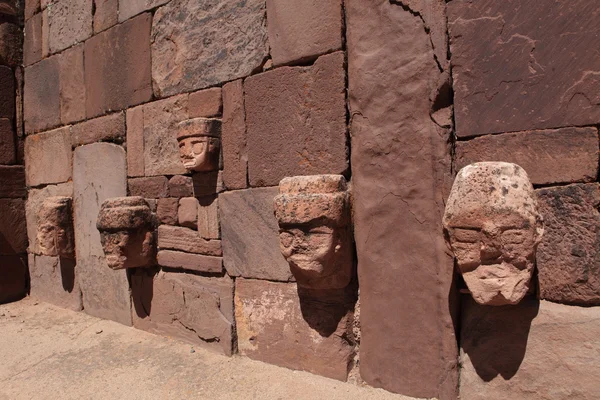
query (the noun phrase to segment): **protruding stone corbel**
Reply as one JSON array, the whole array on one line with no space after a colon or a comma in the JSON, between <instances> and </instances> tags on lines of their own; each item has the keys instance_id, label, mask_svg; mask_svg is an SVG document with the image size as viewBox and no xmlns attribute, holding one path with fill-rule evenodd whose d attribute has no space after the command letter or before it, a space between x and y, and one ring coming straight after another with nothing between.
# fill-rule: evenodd
<instances>
[{"instance_id":1,"label":"protruding stone corbel","mask_svg":"<svg viewBox=\"0 0 600 400\"><path fill-rule=\"evenodd\" d=\"M221 120L213 118L194 118L182 122L178 124L177 140L179 144L180 158L185 168L190 171L202 172L215 171L219 169L220 144L221 140Z\"/></svg>"}]
</instances>

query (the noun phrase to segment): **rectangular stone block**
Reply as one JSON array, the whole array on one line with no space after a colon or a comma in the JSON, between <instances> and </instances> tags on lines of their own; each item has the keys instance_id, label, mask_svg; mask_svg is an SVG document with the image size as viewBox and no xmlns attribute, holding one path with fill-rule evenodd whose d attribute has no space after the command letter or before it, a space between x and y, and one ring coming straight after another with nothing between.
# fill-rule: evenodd
<instances>
[{"instance_id":1,"label":"rectangular stone block","mask_svg":"<svg viewBox=\"0 0 600 400\"><path fill-rule=\"evenodd\" d=\"M246 128L246 118L244 104L244 92L242 80L238 80L233 82L228 83L223 86L223 110L222 133L223 177L224 183L228 189L242 189L247 187L247 178L248 162Z\"/></svg>"},{"instance_id":2,"label":"rectangular stone block","mask_svg":"<svg viewBox=\"0 0 600 400\"><path fill-rule=\"evenodd\" d=\"M39 300L53 304L57 306L75 311L82 311L82 295L76 275L77 271L75 260L29 254L30 296Z\"/></svg>"},{"instance_id":3,"label":"rectangular stone block","mask_svg":"<svg viewBox=\"0 0 600 400\"><path fill-rule=\"evenodd\" d=\"M510 133L480 137L467 141L460 141L456 143L456 152L455 161L458 169L475 162L486 161L501 161L514 163L523 167L534 185L543 185L560 183L583 182L590 182L595 180L598 173L598 129L591 128L567 128L561 129Z\"/></svg>"},{"instance_id":4,"label":"rectangular stone block","mask_svg":"<svg viewBox=\"0 0 600 400\"><path fill-rule=\"evenodd\" d=\"M94 33L96 34L109 28L117 24L118 20L118 12L119 0L95 0L95 10L93 23Z\"/></svg>"},{"instance_id":5,"label":"rectangular stone block","mask_svg":"<svg viewBox=\"0 0 600 400\"><path fill-rule=\"evenodd\" d=\"M194 92L189 95L189 110L190 118L203 117L207 118L220 116L221 114L223 104L222 101L221 87L216 87Z\"/></svg>"},{"instance_id":6,"label":"rectangular stone block","mask_svg":"<svg viewBox=\"0 0 600 400\"><path fill-rule=\"evenodd\" d=\"M344 52L337 52L319 58L312 67L290 67L280 68L247 78L244 83L246 119L248 142L248 173L251 186L271 186L278 185L281 179L288 176L326 174L341 174L348 168L346 124Z\"/></svg>"},{"instance_id":7,"label":"rectangular stone block","mask_svg":"<svg viewBox=\"0 0 600 400\"><path fill-rule=\"evenodd\" d=\"M463 303L461 331L461 375L460 398L472 400L503 400L509 398L539 400L545 399L562 400L592 400L600 397L600 387L598 383L600 364L600 316L600 309L596 307L586 308L556 304L527 297L517 306L495 307L477 305L473 300L465 296Z\"/></svg>"},{"instance_id":8,"label":"rectangular stone block","mask_svg":"<svg viewBox=\"0 0 600 400\"><path fill-rule=\"evenodd\" d=\"M157 201L157 218L161 224L176 225L178 221L178 212L179 198L159 198Z\"/></svg>"},{"instance_id":9,"label":"rectangular stone block","mask_svg":"<svg viewBox=\"0 0 600 400\"><path fill-rule=\"evenodd\" d=\"M194 196L199 197L211 196L221 192L225 190L222 171L213 171L211 172L197 173L192 176L193 183L194 189Z\"/></svg>"},{"instance_id":10,"label":"rectangular stone block","mask_svg":"<svg viewBox=\"0 0 600 400\"><path fill-rule=\"evenodd\" d=\"M128 176L133 177L144 176L144 128L143 105L127 110L126 117L126 121L127 131L126 135L127 141L127 154Z\"/></svg>"},{"instance_id":11,"label":"rectangular stone block","mask_svg":"<svg viewBox=\"0 0 600 400\"><path fill-rule=\"evenodd\" d=\"M85 103L86 99L86 91L84 77L84 45L80 44L69 49L63 52L58 56L60 73L59 79L60 81L60 103L61 123L66 124L82 120L86 117Z\"/></svg>"},{"instance_id":12,"label":"rectangular stone block","mask_svg":"<svg viewBox=\"0 0 600 400\"><path fill-rule=\"evenodd\" d=\"M232 356L234 348L233 287L233 281L229 278L202 277L185 273L169 272L156 272L149 269L137 269L132 273L133 323L136 328L144 330L164 336L179 338L192 344Z\"/></svg>"},{"instance_id":13,"label":"rectangular stone block","mask_svg":"<svg viewBox=\"0 0 600 400\"><path fill-rule=\"evenodd\" d=\"M206 239L221 239L218 211L218 196L210 196L208 197L203 197L199 199L197 228L200 236Z\"/></svg>"},{"instance_id":14,"label":"rectangular stone block","mask_svg":"<svg viewBox=\"0 0 600 400\"><path fill-rule=\"evenodd\" d=\"M23 35L21 26L13 23L9 19L0 23L0 65L5 65L16 68L22 65Z\"/></svg>"},{"instance_id":15,"label":"rectangular stone block","mask_svg":"<svg viewBox=\"0 0 600 400\"><path fill-rule=\"evenodd\" d=\"M0 118L4 118L15 119L15 96L16 92L15 81L15 75L13 71L10 67L0 65Z\"/></svg>"},{"instance_id":16,"label":"rectangular stone block","mask_svg":"<svg viewBox=\"0 0 600 400\"><path fill-rule=\"evenodd\" d=\"M456 133L459 137L496 133L574 126L594 125L600 122L599 88L600 50L588 48L587 43L597 40L600 30L597 22L600 12L595 2L585 0L573 1L566 3L551 1L540 2L536 0L480 1L460 0L448 2L448 23L451 47ZM540 24L534 15L543 15L545 23ZM472 45L485 42L486 46Z\"/></svg>"},{"instance_id":17,"label":"rectangular stone block","mask_svg":"<svg viewBox=\"0 0 600 400\"><path fill-rule=\"evenodd\" d=\"M127 272L123 270L111 270L107 265L100 239L100 234L96 227L97 218L101 203L108 198L127 196L127 186L126 155L122 147L108 143L95 143L76 148L74 154L73 182L74 194L74 224L78 280L83 294L83 306L86 313L100 318L109 319L127 325L132 325L130 293Z\"/></svg>"},{"instance_id":18,"label":"rectangular stone block","mask_svg":"<svg viewBox=\"0 0 600 400\"><path fill-rule=\"evenodd\" d=\"M537 263L540 297L555 302L582 305L600 305L600 214L598 210L600 203L600 190L597 183L590 184L576 184L559 187L550 187L537 190L538 202L544 221L544 234L537 251Z\"/></svg>"},{"instance_id":19,"label":"rectangular stone block","mask_svg":"<svg viewBox=\"0 0 600 400\"><path fill-rule=\"evenodd\" d=\"M222 257L221 240L207 240L201 237L197 231L188 228L165 225L161 225L158 229L158 248L163 249L178 250L184 252Z\"/></svg>"},{"instance_id":20,"label":"rectangular stone block","mask_svg":"<svg viewBox=\"0 0 600 400\"><path fill-rule=\"evenodd\" d=\"M89 120L72 126L71 129L73 147L86 144L89 144L101 141L122 142L125 138L125 118L122 112L112 114Z\"/></svg>"},{"instance_id":21,"label":"rectangular stone block","mask_svg":"<svg viewBox=\"0 0 600 400\"><path fill-rule=\"evenodd\" d=\"M23 166L8 166L0 165L0 198L18 198L25 197L27 194L25 180L25 170Z\"/></svg>"},{"instance_id":22,"label":"rectangular stone block","mask_svg":"<svg viewBox=\"0 0 600 400\"><path fill-rule=\"evenodd\" d=\"M16 161L15 135L13 131L13 125L11 120L7 118L0 118L0 164L14 164Z\"/></svg>"},{"instance_id":23,"label":"rectangular stone block","mask_svg":"<svg viewBox=\"0 0 600 400\"><path fill-rule=\"evenodd\" d=\"M325 2L310 0L305 0L290 2L283 0L267 0L268 27L269 41L274 66L309 60L326 53L341 49L342 45L342 33L343 17L341 0L332 0Z\"/></svg>"},{"instance_id":24,"label":"rectangular stone block","mask_svg":"<svg viewBox=\"0 0 600 400\"><path fill-rule=\"evenodd\" d=\"M354 344L352 340L351 323L354 299L342 290L334 290L319 294L302 292L292 283L279 283L256 280L237 279L235 294L235 313L238 338L238 347L241 354L257 360L293 369L304 370L331 378L345 381L354 353Z\"/></svg>"},{"instance_id":25,"label":"rectangular stone block","mask_svg":"<svg viewBox=\"0 0 600 400\"><path fill-rule=\"evenodd\" d=\"M223 263L221 257L210 256L204 255L187 253L169 250L159 250L157 257L159 266L194 271L207 273L220 274L223 272Z\"/></svg>"},{"instance_id":26,"label":"rectangular stone block","mask_svg":"<svg viewBox=\"0 0 600 400\"><path fill-rule=\"evenodd\" d=\"M222 242L224 258L224 265L229 275L247 278L264 279L278 281L289 281L293 279L288 263L281 254L279 243L279 228L274 215L274 198L278 193L278 188L258 188L236 191L226 192L219 195L219 217L221 224Z\"/></svg>"},{"instance_id":27,"label":"rectangular stone block","mask_svg":"<svg viewBox=\"0 0 600 400\"><path fill-rule=\"evenodd\" d=\"M23 3L25 3L24 12L24 16L25 20L28 20L34 16L34 14L40 11L40 0L27 0Z\"/></svg>"},{"instance_id":28,"label":"rectangular stone block","mask_svg":"<svg viewBox=\"0 0 600 400\"><path fill-rule=\"evenodd\" d=\"M93 37L85 42L86 115L88 118L98 116L110 111L118 110L150 100L152 95L151 79L150 38L151 16L148 12L129 21L111 28Z\"/></svg>"},{"instance_id":29,"label":"rectangular stone block","mask_svg":"<svg viewBox=\"0 0 600 400\"><path fill-rule=\"evenodd\" d=\"M26 296L27 292L27 264L25 256L0 256L0 304L18 300Z\"/></svg>"},{"instance_id":30,"label":"rectangular stone block","mask_svg":"<svg viewBox=\"0 0 600 400\"><path fill-rule=\"evenodd\" d=\"M118 21L122 22L142 12L146 11L164 4L170 0L118 0L118 11L119 9Z\"/></svg>"},{"instance_id":31,"label":"rectangular stone block","mask_svg":"<svg viewBox=\"0 0 600 400\"><path fill-rule=\"evenodd\" d=\"M196 198L192 197L187 197L179 199L178 216L178 221L179 225L189 227L187 228L197 229L198 207L198 202Z\"/></svg>"},{"instance_id":32,"label":"rectangular stone block","mask_svg":"<svg viewBox=\"0 0 600 400\"><path fill-rule=\"evenodd\" d=\"M49 29L48 12L47 8L42 7L43 11L41 12L42 16L42 58L48 57L50 53L49 46ZM43 2L47 0L41 0Z\"/></svg>"},{"instance_id":33,"label":"rectangular stone block","mask_svg":"<svg viewBox=\"0 0 600 400\"><path fill-rule=\"evenodd\" d=\"M168 184L169 188L169 192L170 196L175 197L190 197L194 195L193 184L192 178L188 176L179 175L175 175L170 179Z\"/></svg>"},{"instance_id":34,"label":"rectangular stone block","mask_svg":"<svg viewBox=\"0 0 600 400\"><path fill-rule=\"evenodd\" d=\"M92 25L93 21L92 8L93 6L91 1L72 0L61 0L52 3L52 7L48 7L49 37L49 48L51 53L57 53L75 44L83 41L92 36Z\"/></svg>"},{"instance_id":35,"label":"rectangular stone block","mask_svg":"<svg viewBox=\"0 0 600 400\"><path fill-rule=\"evenodd\" d=\"M27 136L25 143L25 161L27 182L28 186L37 186L42 184L57 183L65 182L71 178L72 174L72 155L70 131L69 126L51 131L34 135Z\"/></svg>"},{"instance_id":36,"label":"rectangular stone block","mask_svg":"<svg viewBox=\"0 0 600 400\"><path fill-rule=\"evenodd\" d=\"M163 198L168 196L168 179L164 176L157 176L153 177L132 178L128 179L129 196L139 196L152 199Z\"/></svg>"},{"instance_id":37,"label":"rectangular stone block","mask_svg":"<svg viewBox=\"0 0 600 400\"><path fill-rule=\"evenodd\" d=\"M25 68L24 101L24 117L25 131L28 133L41 131L50 128L54 127L60 124L60 92L59 69L59 61L58 57L51 57ZM0 66L0 76L3 70Z\"/></svg>"},{"instance_id":38,"label":"rectangular stone block","mask_svg":"<svg viewBox=\"0 0 600 400\"><path fill-rule=\"evenodd\" d=\"M25 200L21 199L0 199L0 255L18 255L26 252L28 243L27 240L27 232L25 216Z\"/></svg>"},{"instance_id":39,"label":"rectangular stone block","mask_svg":"<svg viewBox=\"0 0 600 400\"><path fill-rule=\"evenodd\" d=\"M23 62L26 67L41 60L42 58L42 13L37 13L25 22L24 32L23 53Z\"/></svg>"}]
</instances>

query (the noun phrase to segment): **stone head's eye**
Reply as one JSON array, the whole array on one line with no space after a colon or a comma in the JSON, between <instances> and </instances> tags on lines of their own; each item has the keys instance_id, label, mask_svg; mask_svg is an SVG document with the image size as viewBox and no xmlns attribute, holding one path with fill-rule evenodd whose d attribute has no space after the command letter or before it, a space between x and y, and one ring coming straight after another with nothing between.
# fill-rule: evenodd
<instances>
[{"instance_id":1,"label":"stone head's eye","mask_svg":"<svg viewBox=\"0 0 600 400\"><path fill-rule=\"evenodd\" d=\"M280 243L286 248L291 246L293 242L294 238L294 237L291 233L287 232L281 232L280 235Z\"/></svg>"},{"instance_id":2,"label":"stone head's eye","mask_svg":"<svg viewBox=\"0 0 600 400\"><path fill-rule=\"evenodd\" d=\"M468 243L476 243L480 238L480 231L475 229L455 228L453 231L454 238L459 242Z\"/></svg>"},{"instance_id":3,"label":"stone head's eye","mask_svg":"<svg viewBox=\"0 0 600 400\"><path fill-rule=\"evenodd\" d=\"M193 142L192 147L194 153L198 154L203 152L205 148L205 143L200 141L196 141L198 142Z\"/></svg>"}]
</instances>

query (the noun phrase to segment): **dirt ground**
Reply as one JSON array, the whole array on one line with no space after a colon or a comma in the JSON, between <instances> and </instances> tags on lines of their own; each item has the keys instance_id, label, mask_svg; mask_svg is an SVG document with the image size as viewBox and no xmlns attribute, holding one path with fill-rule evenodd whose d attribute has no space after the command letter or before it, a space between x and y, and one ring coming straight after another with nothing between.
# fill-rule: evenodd
<instances>
[{"instance_id":1,"label":"dirt ground","mask_svg":"<svg viewBox=\"0 0 600 400\"><path fill-rule=\"evenodd\" d=\"M0 306L0 400L29 399L257 399L398 400L409 399L380 390L353 385L302 372L285 369L237 356L231 358L193 347L189 344L154 335L109 321L62 309L28 298L18 302Z\"/></svg>"}]
</instances>

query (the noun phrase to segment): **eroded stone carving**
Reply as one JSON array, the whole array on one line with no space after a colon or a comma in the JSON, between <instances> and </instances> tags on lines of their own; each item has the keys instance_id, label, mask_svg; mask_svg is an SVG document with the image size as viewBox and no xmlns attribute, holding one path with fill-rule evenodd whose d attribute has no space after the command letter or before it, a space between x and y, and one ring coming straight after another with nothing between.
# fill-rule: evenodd
<instances>
[{"instance_id":1,"label":"eroded stone carving","mask_svg":"<svg viewBox=\"0 0 600 400\"><path fill-rule=\"evenodd\" d=\"M155 218L147 202L141 197L119 197L105 200L101 206L97 221L97 228L100 232L102 244L108 266L112 269L134 268L151 266L156 264L155 257L156 251L154 230L156 225Z\"/></svg>"},{"instance_id":2,"label":"eroded stone carving","mask_svg":"<svg viewBox=\"0 0 600 400\"><path fill-rule=\"evenodd\" d=\"M45 199L38 210L37 238L40 254L48 256L58 256L68 258L74 258L74 238L72 214L72 199L69 197L56 196Z\"/></svg>"},{"instance_id":3,"label":"eroded stone carving","mask_svg":"<svg viewBox=\"0 0 600 400\"><path fill-rule=\"evenodd\" d=\"M342 288L348 285L352 277L353 267L350 226L349 199L345 177L339 175L319 175L284 178L279 185L279 195L274 199L275 212L280 230L280 244L281 252L288 262L299 286L314 289L323 289Z\"/></svg>"},{"instance_id":4,"label":"eroded stone carving","mask_svg":"<svg viewBox=\"0 0 600 400\"><path fill-rule=\"evenodd\" d=\"M480 304L497 305L517 304L527 293L534 268L536 248L541 239L543 232L542 218L538 212L535 194L526 172L516 164L500 162L483 162L469 165L460 170L453 185L446 207L443 222L447 238L456 258L458 267L475 301Z\"/></svg>"},{"instance_id":5,"label":"eroded stone carving","mask_svg":"<svg viewBox=\"0 0 600 400\"><path fill-rule=\"evenodd\" d=\"M220 143L221 131L221 120L212 118L194 118L182 122L178 124L178 129L177 138L179 145L180 157L183 164L187 170L200 172L213 171L218 170L219 166Z\"/></svg>"}]
</instances>

